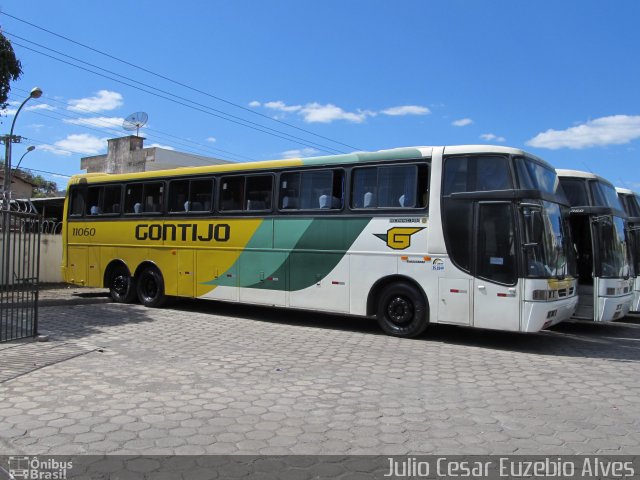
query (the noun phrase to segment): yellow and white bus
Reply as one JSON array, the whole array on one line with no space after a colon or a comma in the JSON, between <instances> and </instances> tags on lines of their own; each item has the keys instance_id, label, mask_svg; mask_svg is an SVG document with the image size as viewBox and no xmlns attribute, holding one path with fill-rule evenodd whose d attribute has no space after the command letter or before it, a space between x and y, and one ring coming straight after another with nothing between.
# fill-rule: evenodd
<instances>
[{"instance_id":1,"label":"yellow and white bus","mask_svg":"<svg viewBox=\"0 0 640 480\"><path fill-rule=\"evenodd\" d=\"M494 146L411 147L407 148L300 159L218 165L118 175L98 174L77 175L70 181L65 209L63 276L69 283L108 288L116 302L139 301L150 308L162 306L168 296L191 297L376 317L385 333L403 337L419 336L431 322L533 333L572 316L577 302L567 224L568 206L553 168L540 159L517 149Z\"/></svg>"},{"instance_id":2,"label":"yellow and white bus","mask_svg":"<svg viewBox=\"0 0 640 480\"><path fill-rule=\"evenodd\" d=\"M605 179L592 173L572 170L557 170L561 185L571 205L570 216L571 232L577 254L578 292L579 300L575 315L579 319L603 322L621 319L629 312L632 300L633 279L631 273L628 238L625 222L626 215L613 185Z\"/></svg>"},{"instance_id":3,"label":"yellow and white bus","mask_svg":"<svg viewBox=\"0 0 640 480\"><path fill-rule=\"evenodd\" d=\"M625 211L627 215L629 248L631 255L631 263L634 277L633 299L630 311L636 313L640 312L640 195L626 188L615 188L622 202Z\"/></svg>"}]
</instances>

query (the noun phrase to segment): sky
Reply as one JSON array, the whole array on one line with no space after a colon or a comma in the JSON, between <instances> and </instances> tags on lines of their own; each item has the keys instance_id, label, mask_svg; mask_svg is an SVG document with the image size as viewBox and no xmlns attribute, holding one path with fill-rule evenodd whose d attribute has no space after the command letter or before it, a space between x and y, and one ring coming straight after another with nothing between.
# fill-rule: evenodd
<instances>
[{"instance_id":1,"label":"sky","mask_svg":"<svg viewBox=\"0 0 640 480\"><path fill-rule=\"evenodd\" d=\"M0 134L7 134L16 108L36 85L44 91L42 98L29 100L18 116L14 133L26 139L12 148L14 165L30 144L37 148L22 160L22 165L65 187L68 176L80 172L80 157L106 153L107 139L132 133L122 129L123 119L135 112L147 112L149 122L140 130L147 147L152 145L229 160L244 161L428 145L493 144L522 148L561 168L591 171L620 186L640 190L640 38L638 1L548 0L447 0L222 0L169 2L164 0L112 0L108 3L82 0L0 0L0 28L13 44L24 71L21 79L11 85L10 106L0 119Z\"/></svg>"}]
</instances>

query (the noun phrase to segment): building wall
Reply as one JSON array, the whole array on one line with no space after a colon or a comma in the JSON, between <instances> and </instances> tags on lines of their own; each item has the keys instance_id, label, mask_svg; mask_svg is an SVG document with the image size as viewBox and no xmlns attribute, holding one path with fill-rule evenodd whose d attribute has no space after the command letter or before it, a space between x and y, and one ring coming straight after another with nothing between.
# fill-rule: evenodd
<instances>
[{"instance_id":1,"label":"building wall","mask_svg":"<svg viewBox=\"0 0 640 480\"><path fill-rule=\"evenodd\" d=\"M31 198L33 190L33 185L24 181L17 177L12 175L11 179L11 183L12 199L26 199ZM0 174L0 189L1 191L4 180L4 176Z\"/></svg>"},{"instance_id":2,"label":"building wall","mask_svg":"<svg viewBox=\"0 0 640 480\"><path fill-rule=\"evenodd\" d=\"M228 161L212 157L207 157L156 147L143 148L143 137L127 136L108 140L108 154L81 158L81 168L90 173L128 173L175 168L189 166L200 166L229 163Z\"/></svg>"},{"instance_id":3,"label":"building wall","mask_svg":"<svg viewBox=\"0 0 640 480\"><path fill-rule=\"evenodd\" d=\"M41 234L40 243L39 281L42 283L59 283L63 281L61 272L62 258L62 235Z\"/></svg>"}]
</instances>

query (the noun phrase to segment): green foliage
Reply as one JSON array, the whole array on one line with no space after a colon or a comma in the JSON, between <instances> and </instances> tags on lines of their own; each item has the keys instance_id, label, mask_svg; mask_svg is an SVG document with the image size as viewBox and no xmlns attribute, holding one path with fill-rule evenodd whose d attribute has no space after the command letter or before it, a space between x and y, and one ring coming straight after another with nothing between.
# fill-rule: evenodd
<instances>
[{"instance_id":1,"label":"green foliage","mask_svg":"<svg viewBox=\"0 0 640 480\"><path fill-rule=\"evenodd\" d=\"M21 63L16 57L12 46L8 39L0 32L0 109L6 108L8 96L10 89L10 82L18 79L22 73Z\"/></svg>"}]
</instances>

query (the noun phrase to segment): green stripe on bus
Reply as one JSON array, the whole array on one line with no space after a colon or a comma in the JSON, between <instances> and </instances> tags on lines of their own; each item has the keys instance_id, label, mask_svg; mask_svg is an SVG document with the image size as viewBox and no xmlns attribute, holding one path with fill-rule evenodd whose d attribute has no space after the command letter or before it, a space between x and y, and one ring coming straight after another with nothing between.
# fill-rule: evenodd
<instances>
[{"instance_id":1,"label":"green stripe on bus","mask_svg":"<svg viewBox=\"0 0 640 480\"><path fill-rule=\"evenodd\" d=\"M268 275L265 273L266 280L257 282L250 285L240 285L253 288L296 291L310 287L326 277L338 264L370 221L370 218L337 219L325 218L314 220L298 241L293 249L286 258L280 257L276 251L272 253L274 260L281 260L280 265ZM263 253L269 256L269 251Z\"/></svg>"},{"instance_id":2,"label":"green stripe on bus","mask_svg":"<svg viewBox=\"0 0 640 480\"><path fill-rule=\"evenodd\" d=\"M359 163L373 161L419 159L423 158L420 150L413 148L403 148L391 151L371 152L354 153L341 155L325 156L311 157L300 159L305 166L314 165L328 165L342 163Z\"/></svg>"}]
</instances>

